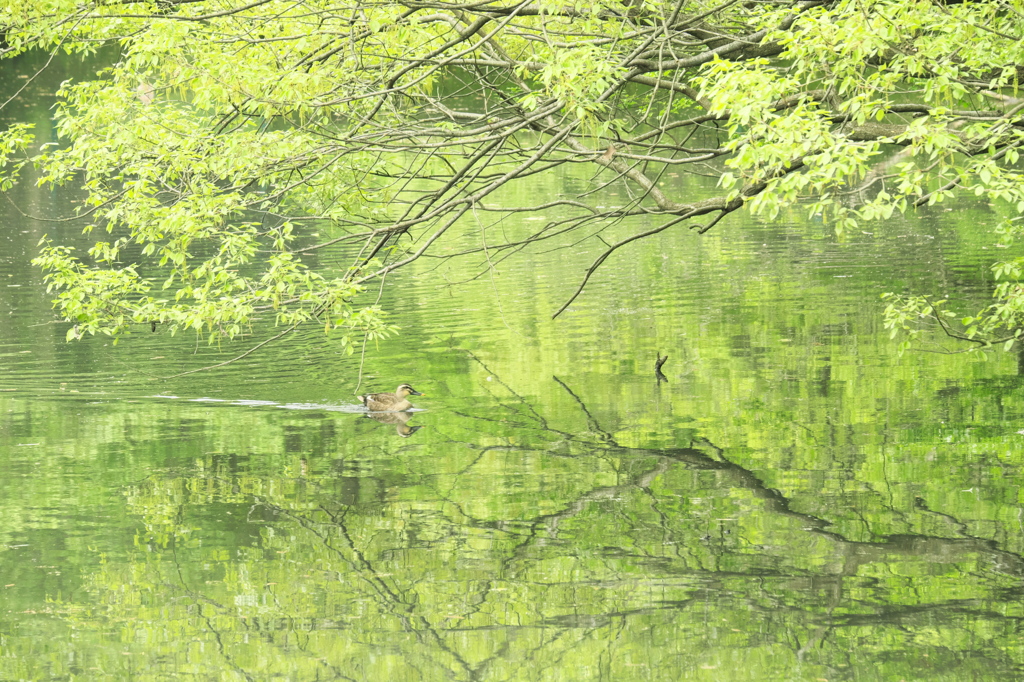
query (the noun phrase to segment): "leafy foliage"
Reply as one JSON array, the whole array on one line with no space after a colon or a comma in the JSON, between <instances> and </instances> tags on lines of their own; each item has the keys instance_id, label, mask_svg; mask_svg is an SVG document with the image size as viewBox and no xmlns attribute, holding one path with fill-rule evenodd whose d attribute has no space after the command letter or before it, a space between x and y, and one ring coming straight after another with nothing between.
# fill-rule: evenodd
<instances>
[{"instance_id":1,"label":"leafy foliage","mask_svg":"<svg viewBox=\"0 0 1024 682\"><path fill-rule=\"evenodd\" d=\"M933 300L930 296L888 293L882 295L888 302L884 312L886 328L890 329L892 338L902 334L899 349L901 353L912 347L915 340L931 327L939 328L947 337L972 343L960 352L986 349L1000 345L1007 352L1024 337L1024 286L1020 283L1024 270L1024 257L1005 261L998 261L991 266L996 283L993 292L995 302L973 314L960 317L953 311L946 308L947 300ZM1017 220L1006 220L996 229L1001 247L1009 248L1022 231Z\"/></svg>"},{"instance_id":2,"label":"leafy foliage","mask_svg":"<svg viewBox=\"0 0 1024 682\"><path fill-rule=\"evenodd\" d=\"M482 268L539 240L603 241L602 251L557 314L581 293L593 272L618 249L680 224L703 232L743 207L770 219L798 203L842 230L966 194L982 197L1012 214L1024 210L1024 181L1017 162L1022 141L1019 47L1024 31L1024 3L1017 0L977 3L875 0L727 3L600 0L596 3L395 1L348 6L324 0L38 3L0 1L9 57L34 48L89 53L110 42L121 47L118 61L94 81L66 84L57 116L65 145L34 156L45 183L83 183L90 230L110 235L81 257L62 244L46 244L40 259L63 315L77 323L68 337L100 332L116 336L141 323L207 332L211 339L242 334L266 310L285 326L311 320L377 335L389 332L380 310L357 301L363 285L422 257L483 253ZM601 174L577 196L548 197L531 205L502 205L501 188L574 163L594 164ZM1005 264L995 307L983 310L961 336L990 343L997 329L1020 329L1016 291L1019 265ZM667 170L720 174L721 193L706 198L676 197L661 182ZM555 209L559 217L533 232L504 234L498 244L483 235L509 212ZM903 330L931 304L898 297L890 299L889 326ZM312 274L310 258L323 253L349 263L332 277ZM26 144L25 130L12 127L0 146L8 158ZM627 202L605 202L599 198L611 183L624 185Z\"/></svg>"}]
</instances>

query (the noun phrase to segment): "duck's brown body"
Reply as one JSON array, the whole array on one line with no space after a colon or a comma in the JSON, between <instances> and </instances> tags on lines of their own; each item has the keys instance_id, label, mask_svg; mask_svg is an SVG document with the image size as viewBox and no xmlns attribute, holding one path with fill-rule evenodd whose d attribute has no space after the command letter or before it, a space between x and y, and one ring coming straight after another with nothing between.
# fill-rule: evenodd
<instances>
[{"instance_id":1,"label":"duck's brown body","mask_svg":"<svg viewBox=\"0 0 1024 682\"><path fill-rule=\"evenodd\" d=\"M393 412L406 411L412 407L412 403L406 398L411 395L419 396L424 395L407 384L401 384L394 393L382 393L370 394L356 397L371 411L380 412Z\"/></svg>"}]
</instances>

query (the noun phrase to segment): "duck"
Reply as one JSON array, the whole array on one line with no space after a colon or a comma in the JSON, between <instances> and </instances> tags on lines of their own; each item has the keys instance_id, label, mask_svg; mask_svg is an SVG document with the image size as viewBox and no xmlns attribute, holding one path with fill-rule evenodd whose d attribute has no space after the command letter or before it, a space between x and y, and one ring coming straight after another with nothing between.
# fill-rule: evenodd
<instances>
[{"instance_id":1,"label":"duck","mask_svg":"<svg viewBox=\"0 0 1024 682\"><path fill-rule=\"evenodd\" d=\"M421 396L425 395L417 391L409 384L400 384L394 393L379 393L356 396L370 411L379 412L397 412L409 410L413 406L406 398L411 395Z\"/></svg>"}]
</instances>

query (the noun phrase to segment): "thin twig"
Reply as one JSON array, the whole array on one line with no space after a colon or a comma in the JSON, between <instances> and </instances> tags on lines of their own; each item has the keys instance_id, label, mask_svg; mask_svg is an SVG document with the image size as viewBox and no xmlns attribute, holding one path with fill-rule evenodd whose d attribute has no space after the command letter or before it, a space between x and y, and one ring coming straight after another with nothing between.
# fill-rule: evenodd
<instances>
[{"instance_id":1,"label":"thin twig","mask_svg":"<svg viewBox=\"0 0 1024 682\"><path fill-rule=\"evenodd\" d=\"M166 377L155 377L163 380L168 380L191 374L218 368L235 362L249 355L264 346L278 339L295 330L300 325L297 323L279 334L260 343L241 354L229 360L212 365L187 371Z\"/></svg>"}]
</instances>

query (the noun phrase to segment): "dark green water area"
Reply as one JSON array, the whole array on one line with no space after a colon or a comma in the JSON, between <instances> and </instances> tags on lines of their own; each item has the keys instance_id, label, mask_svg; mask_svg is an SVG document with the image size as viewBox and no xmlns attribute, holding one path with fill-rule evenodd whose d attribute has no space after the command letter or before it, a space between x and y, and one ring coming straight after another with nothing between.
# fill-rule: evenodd
<instances>
[{"instance_id":1,"label":"dark green water area","mask_svg":"<svg viewBox=\"0 0 1024 682\"><path fill-rule=\"evenodd\" d=\"M1024 678L1024 381L1018 354L898 353L882 323L882 291L946 293L965 310L985 304L991 293L996 215L987 205L966 200L839 236L827 221L795 212L769 224L739 214L702 237L679 228L617 252L563 316L551 321L599 250L588 245L538 249L510 259L422 259L388 279L381 302L402 332L351 357L320 328L297 333L219 370L162 379L236 356L256 340L213 349L192 337L142 330L114 346L104 337L65 344L67 325L55 320L40 273L29 264L44 233L78 241L81 225L35 221L71 213L77 194L25 183L0 208L0 680L347 680L388 681L709 680L1004 680ZM88 68L72 64L26 79L44 61L30 56L0 72L3 92L25 89L2 113L9 120L32 120L45 142L58 82ZM406 381L425 393L408 419L370 419L357 404L355 393L391 390ZM593 171L579 167L508 194L509 206L585 189ZM713 190L714 179L669 178L688 197ZM470 218L452 251L488 238ZM315 266L337 271L349 261L324 254ZM653 373L658 354L667 355L662 382ZM516 220L547 220L558 216L519 214ZM511 219L493 230L523 229Z\"/></svg>"}]
</instances>

